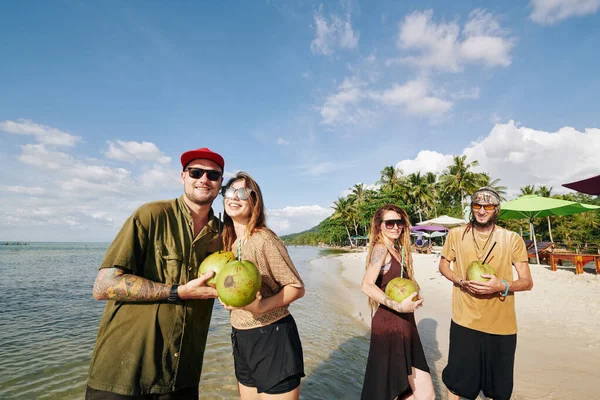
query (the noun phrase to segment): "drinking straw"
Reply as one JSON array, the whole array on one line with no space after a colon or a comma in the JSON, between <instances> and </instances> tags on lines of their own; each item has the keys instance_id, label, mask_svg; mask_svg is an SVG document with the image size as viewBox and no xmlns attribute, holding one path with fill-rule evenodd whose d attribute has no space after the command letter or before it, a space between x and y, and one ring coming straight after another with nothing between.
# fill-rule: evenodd
<instances>
[{"instance_id":1,"label":"drinking straw","mask_svg":"<svg viewBox=\"0 0 600 400\"><path fill-rule=\"evenodd\" d=\"M218 219L219 220L218 227L218 240L217 249L217 253L220 253L220 247L221 241L220 243L221 237L222 226L221 217L221 212L219 212Z\"/></svg>"},{"instance_id":2,"label":"drinking straw","mask_svg":"<svg viewBox=\"0 0 600 400\"><path fill-rule=\"evenodd\" d=\"M483 261L484 265L485 264L487 259L494 248L497 242L494 242L486 256Z\"/></svg>"}]
</instances>

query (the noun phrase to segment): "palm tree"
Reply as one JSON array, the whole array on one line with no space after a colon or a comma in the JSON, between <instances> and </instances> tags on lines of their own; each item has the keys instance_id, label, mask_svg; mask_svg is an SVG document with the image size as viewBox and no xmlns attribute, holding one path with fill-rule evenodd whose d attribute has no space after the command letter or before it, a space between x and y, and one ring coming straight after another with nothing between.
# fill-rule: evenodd
<instances>
[{"instance_id":1,"label":"palm tree","mask_svg":"<svg viewBox=\"0 0 600 400\"><path fill-rule=\"evenodd\" d=\"M551 194L553 187L549 187L542 185L536 190L535 194L536 194L543 197L551 197ZM547 221L550 241L553 242L551 227L550 216L547 216Z\"/></svg>"},{"instance_id":2,"label":"palm tree","mask_svg":"<svg viewBox=\"0 0 600 400\"><path fill-rule=\"evenodd\" d=\"M334 212L330 219L341 219L347 233L351 247L353 244L349 231L347 223L354 221L354 225L355 223L357 214L356 209L353 202L349 198L338 197L338 200L334 201L334 207L333 205Z\"/></svg>"},{"instance_id":3,"label":"palm tree","mask_svg":"<svg viewBox=\"0 0 600 400\"><path fill-rule=\"evenodd\" d=\"M437 209L436 205L440 202L439 193L439 183L437 179L437 175L433 172L429 172L425 175L425 179L430 190L433 198L433 209L434 217L437 217Z\"/></svg>"},{"instance_id":4,"label":"palm tree","mask_svg":"<svg viewBox=\"0 0 600 400\"><path fill-rule=\"evenodd\" d=\"M532 195L536 194L535 185L527 185L524 187L520 187L521 195Z\"/></svg>"},{"instance_id":5,"label":"palm tree","mask_svg":"<svg viewBox=\"0 0 600 400\"><path fill-rule=\"evenodd\" d=\"M371 191L362 183L358 183L360 184L355 184L351 190L353 192L349 195L349 199L351 199L356 206L357 210L361 208L360 207L371 195ZM360 228L364 228L365 232L368 232L366 225Z\"/></svg>"},{"instance_id":6,"label":"palm tree","mask_svg":"<svg viewBox=\"0 0 600 400\"><path fill-rule=\"evenodd\" d=\"M392 192L401 187L402 179L402 174L403 174L402 170L397 169L393 166L386 166L381 172L381 180L376 183L382 184L381 189L388 189L392 191Z\"/></svg>"},{"instance_id":7,"label":"palm tree","mask_svg":"<svg viewBox=\"0 0 600 400\"><path fill-rule=\"evenodd\" d=\"M434 199L425 176L421 176L420 170L419 172L408 175L406 182L406 190L409 201L411 203L418 213L420 222L422 222L422 212L433 207Z\"/></svg>"},{"instance_id":8,"label":"palm tree","mask_svg":"<svg viewBox=\"0 0 600 400\"><path fill-rule=\"evenodd\" d=\"M478 188L479 178L479 174L471 171L471 168L479 165L477 159L470 163L466 163L466 155L461 156L453 156L453 164L449 166L443 173L440 179L444 192L454 196L460 196L461 209L464 209L465 205L465 194L468 192L472 192Z\"/></svg>"},{"instance_id":9,"label":"palm tree","mask_svg":"<svg viewBox=\"0 0 600 400\"><path fill-rule=\"evenodd\" d=\"M535 191L535 195L536 194L543 197L551 197L551 193L553 189L553 187L549 187L542 185Z\"/></svg>"},{"instance_id":10,"label":"palm tree","mask_svg":"<svg viewBox=\"0 0 600 400\"><path fill-rule=\"evenodd\" d=\"M352 187L351 192L352 192L349 197L353 199L357 205L361 204L365 201L367 189L363 183L360 183L356 184Z\"/></svg>"}]
</instances>

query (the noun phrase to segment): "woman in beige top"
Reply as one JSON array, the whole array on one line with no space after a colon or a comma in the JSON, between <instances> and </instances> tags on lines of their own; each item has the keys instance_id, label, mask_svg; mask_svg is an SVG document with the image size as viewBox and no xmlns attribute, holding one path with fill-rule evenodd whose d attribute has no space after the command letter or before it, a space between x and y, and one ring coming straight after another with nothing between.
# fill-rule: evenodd
<instances>
[{"instance_id":1,"label":"woman in beige top","mask_svg":"<svg viewBox=\"0 0 600 400\"><path fill-rule=\"evenodd\" d=\"M241 399L299 399L300 380L304 375L302 346L294 319L288 309L289 304L303 296L305 292L304 285L283 243L266 225L266 218L261 190L257 183L246 173L240 172L230 179L223 190L225 216L223 232L223 248L230 249L241 259L253 262L261 272L262 284L254 302L242 308L237 308L224 305L231 312L232 338L235 372Z\"/></svg>"}]
</instances>

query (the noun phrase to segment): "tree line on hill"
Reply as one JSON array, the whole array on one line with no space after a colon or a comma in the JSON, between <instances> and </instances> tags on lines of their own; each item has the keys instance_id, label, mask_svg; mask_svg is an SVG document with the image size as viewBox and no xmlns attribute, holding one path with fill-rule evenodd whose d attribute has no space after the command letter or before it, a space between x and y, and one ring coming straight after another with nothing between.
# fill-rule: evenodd
<instances>
[{"instance_id":1,"label":"tree line on hill","mask_svg":"<svg viewBox=\"0 0 600 400\"><path fill-rule=\"evenodd\" d=\"M472 168L478 166L477 160L468 164L464 156L454 156L453 162L439 175L429 172L425 174L418 172L406 175L394 166L386 166L381 172L381 176L376 189L367 188L363 183L354 185L347 196L338 198L334 203L332 215L309 230L280 237L289 245L322 245L333 246L356 245L352 237L369 235L371 217L380 206L389 203L395 204L405 209L409 215L412 224L443 215L462 218L468 195L479 188L485 186L493 187L505 202L507 187L500 184L500 179L494 179L484 172L474 172ZM591 211L580 214L551 217L551 229L546 218L538 218L533 221L537 240L547 240L551 234L555 243L563 244L566 248L577 251L590 246L596 248L600 247L600 211ZM519 189L522 195L530 194L600 205L600 198L578 193L560 195L552 193L553 187L528 185ZM500 220L499 225L528 236L529 220Z\"/></svg>"}]
</instances>

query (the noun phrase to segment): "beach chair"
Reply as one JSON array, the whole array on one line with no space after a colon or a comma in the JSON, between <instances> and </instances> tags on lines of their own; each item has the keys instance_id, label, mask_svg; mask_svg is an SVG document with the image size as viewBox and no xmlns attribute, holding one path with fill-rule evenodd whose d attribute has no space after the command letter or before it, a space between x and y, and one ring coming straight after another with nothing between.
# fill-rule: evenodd
<instances>
[{"instance_id":1,"label":"beach chair","mask_svg":"<svg viewBox=\"0 0 600 400\"><path fill-rule=\"evenodd\" d=\"M424 254L431 254L432 250L432 246L430 241L425 241L419 238L415 241L414 245L414 249L417 253Z\"/></svg>"},{"instance_id":2,"label":"beach chair","mask_svg":"<svg viewBox=\"0 0 600 400\"><path fill-rule=\"evenodd\" d=\"M538 254L540 262L549 260L549 256L553 251L554 246L555 246L554 242L546 241L547 242L542 241L537 243ZM535 246L532 244L527 250L527 254L529 259L533 259L535 261L536 257Z\"/></svg>"},{"instance_id":3,"label":"beach chair","mask_svg":"<svg viewBox=\"0 0 600 400\"><path fill-rule=\"evenodd\" d=\"M534 241L532 240L524 240L526 247L527 251L528 250L534 247Z\"/></svg>"}]
</instances>

